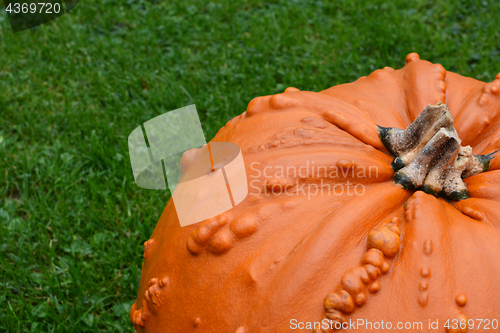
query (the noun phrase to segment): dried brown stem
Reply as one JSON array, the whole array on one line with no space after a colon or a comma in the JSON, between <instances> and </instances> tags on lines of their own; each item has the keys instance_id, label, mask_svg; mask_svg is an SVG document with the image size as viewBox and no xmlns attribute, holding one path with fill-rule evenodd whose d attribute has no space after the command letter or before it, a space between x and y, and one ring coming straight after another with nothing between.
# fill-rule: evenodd
<instances>
[{"instance_id":1,"label":"dried brown stem","mask_svg":"<svg viewBox=\"0 0 500 333\"><path fill-rule=\"evenodd\" d=\"M455 129L453 118L446 105L440 102L435 105L428 105L415 121L405 130L394 128L379 128L380 139L395 158L392 164L393 168L396 172L393 178L396 183L401 185L406 189L420 189L436 196L440 194L445 197L452 200L460 200L468 197L468 192L465 184L462 179L488 170L492 155L473 155L469 146L463 147Z\"/></svg>"}]
</instances>

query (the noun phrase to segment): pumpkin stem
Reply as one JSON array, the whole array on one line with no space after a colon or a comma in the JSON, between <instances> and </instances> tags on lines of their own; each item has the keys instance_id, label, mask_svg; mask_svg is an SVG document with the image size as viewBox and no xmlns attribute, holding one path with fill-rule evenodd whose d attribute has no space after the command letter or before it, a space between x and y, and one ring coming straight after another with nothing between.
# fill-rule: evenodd
<instances>
[{"instance_id":1,"label":"pumpkin stem","mask_svg":"<svg viewBox=\"0 0 500 333\"><path fill-rule=\"evenodd\" d=\"M472 156L462 175L462 178L466 178L483 172L488 171L491 161L495 156L498 151L496 151L485 155L472 155Z\"/></svg>"},{"instance_id":2,"label":"pumpkin stem","mask_svg":"<svg viewBox=\"0 0 500 333\"><path fill-rule=\"evenodd\" d=\"M409 164L432 137L442 128L447 128L451 131L455 131L453 125L453 118L449 112L445 104L440 102L437 104L427 106L424 110L410 126L404 130L393 128L379 128L379 135L384 145L392 155L397 156L393 164L398 166L399 169Z\"/></svg>"},{"instance_id":3,"label":"pumpkin stem","mask_svg":"<svg viewBox=\"0 0 500 333\"><path fill-rule=\"evenodd\" d=\"M447 106L439 101L436 105L428 105L412 124L404 130L393 128L379 127L379 136L383 144L395 158L391 165L396 172L393 178L394 182L409 190L420 189L429 194L440 195L452 200L458 201L469 197L467 188L462 179L487 171L490 163L496 152L486 155L472 155L472 150L470 146L463 147L454 126L453 118Z\"/></svg>"}]
</instances>

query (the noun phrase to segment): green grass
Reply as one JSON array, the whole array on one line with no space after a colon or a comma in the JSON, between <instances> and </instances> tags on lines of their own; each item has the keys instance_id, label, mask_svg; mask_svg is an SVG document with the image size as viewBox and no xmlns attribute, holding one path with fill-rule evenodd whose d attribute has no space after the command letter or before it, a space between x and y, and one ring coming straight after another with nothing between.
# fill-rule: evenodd
<instances>
[{"instance_id":1,"label":"green grass","mask_svg":"<svg viewBox=\"0 0 500 333\"><path fill-rule=\"evenodd\" d=\"M139 189L134 183L128 155L127 136L136 126L164 112L195 103L200 114L206 137L210 139L225 122L244 111L252 97L282 92L287 86L316 91L341 83L348 82L384 66L401 67L407 54L415 50L424 59L440 63L450 70L490 82L500 70L500 31L498 27L500 4L497 0L473 1L452 0L447 4L424 1L308 1L304 0L258 1L201 1L83 0L71 13L34 29L12 35L3 7L0 21L0 332L132 332L128 312L138 290L144 240L148 239L169 197L168 192Z\"/></svg>"}]
</instances>

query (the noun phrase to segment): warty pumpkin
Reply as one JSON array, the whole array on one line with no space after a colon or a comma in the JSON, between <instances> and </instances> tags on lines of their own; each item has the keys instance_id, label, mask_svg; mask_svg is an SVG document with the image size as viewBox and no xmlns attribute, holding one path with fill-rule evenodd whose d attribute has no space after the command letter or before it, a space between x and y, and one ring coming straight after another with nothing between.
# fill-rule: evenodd
<instances>
[{"instance_id":1,"label":"warty pumpkin","mask_svg":"<svg viewBox=\"0 0 500 333\"><path fill-rule=\"evenodd\" d=\"M488 320L491 330L500 317L500 163L494 154L500 148L500 74L489 84L447 71L440 65L421 60L416 53L408 54L403 69L382 68L352 83L338 85L318 93L289 88L284 93L252 99L245 112L226 123L212 141L237 143L243 152L250 192L244 201L231 210L194 225L180 227L172 200L168 203L150 239L145 243L144 260L138 297L131 309L131 320L137 332L213 332L222 333L316 331L348 331L336 325L359 320L390 323L395 332L466 332L467 328L454 323L474 320L476 332L480 320ZM397 328L397 323L422 322L422 327ZM374 327L360 326L358 332L377 332ZM428 325L437 321L439 325L431 330Z\"/></svg>"}]
</instances>

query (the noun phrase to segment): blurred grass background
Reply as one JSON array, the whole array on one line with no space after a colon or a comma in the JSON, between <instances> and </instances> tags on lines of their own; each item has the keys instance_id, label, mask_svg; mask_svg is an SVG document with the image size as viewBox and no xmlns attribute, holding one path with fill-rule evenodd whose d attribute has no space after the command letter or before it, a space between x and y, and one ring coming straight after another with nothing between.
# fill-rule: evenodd
<instances>
[{"instance_id":1,"label":"blurred grass background","mask_svg":"<svg viewBox=\"0 0 500 333\"><path fill-rule=\"evenodd\" d=\"M136 126L164 112L195 103L208 140L231 118L245 111L247 103L254 97L282 92L287 86L316 91L353 80L383 66L402 67L406 54L416 51L425 59L442 64L446 69L490 82L500 70L500 2L496 0L405 1L353 0L321 1L291 0L253 1L82 0L71 13L40 27L12 35L3 6L0 20L0 332L134 332L129 320L129 310L138 290L144 241L148 239L169 197L168 192L139 189L134 183L128 155L127 136Z\"/></svg>"}]
</instances>

